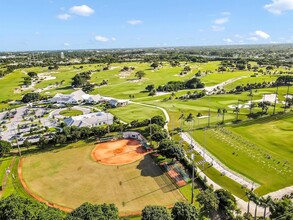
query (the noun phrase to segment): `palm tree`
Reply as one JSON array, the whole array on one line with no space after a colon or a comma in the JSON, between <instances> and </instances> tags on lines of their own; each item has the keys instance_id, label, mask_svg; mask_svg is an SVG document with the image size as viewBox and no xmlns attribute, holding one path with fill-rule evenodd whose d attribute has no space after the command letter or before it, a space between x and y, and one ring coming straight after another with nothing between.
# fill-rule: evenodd
<instances>
[{"instance_id":1,"label":"palm tree","mask_svg":"<svg viewBox=\"0 0 293 220\"><path fill-rule=\"evenodd\" d=\"M272 199L271 196L267 196L269 197L264 198L266 197L262 197L259 199L260 205L261 206L264 208L264 213L263 217L265 220L266 216L266 212L267 206L268 208L271 203L272 203Z\"/></svg>"},{"instance_id":2,"label":"palm tree","mask_svg":"<svg viewBox=\"0 0 293 220\"><path fill-rule=\"evenodd\" d=\"M185 116L183 112L181 112L181 114L179 118L180 122L180 130L182 134L182 129L183 121L185 118Z\"/></svg>"},{"instance_id":3,"label":"palm tree","mask_svg":"<svg viewBox=\"0 0 293 220\"><path fill-rule=\"evenodd\" d=\"M185 121L190 122L190 123L194 121L194 117L192 113L188 113L190 114L186 117Z\"/></svg>"},{"instance_id":4,"label":"palm tree","mask_svg":"<svg viewBox=\"0 0 293 220\"><path fill-rule=\"evenodd\" d=\"M251 191L247 191L245 192L247 199L248 197L248 200L247 213L251 212L250 211L250 201L252 200L253 196L253 192Z\"/></svg>"},{"instance_id":5,"label":"palm tree","mask_svg":"<svg viewBox=\"0 0 293 220\"><path fill-rule=\"evenodd\" d=\"M260 204L259 197L255 194L253 192L253 196L252 199L256 206L255 207L254 220L256 220L257 210L258 205Z\"/></svg>"},{"instance_id":6,"label":"palm tree","mask_svg":"<svg viewBox=\"0 0 293 220\"><path fill-rule=\"evenodd\" d=\"M240 110L239 106L236 106L234 110L232 111L236 113L236 117L235 121L238 122L238 117Z\"/></svg>"},{"instance_id":7,"label":"palm tree","mask_svg":"<svg viewBox=\"0 0 293 220\"><path fill-rule=\"evenodd\" d=\"M222 124L224 124L224 117L226 112L227 114L227 110L225 109L226 108L222 109Z\"/></svg>"},{"instance_id":8,"label":"palm tree","mask_svg":"<svg viewBox=\"0 0 293 220\"><path fill-rule=\"evenodd\" d=\"M219 108L218 107L217 114L217 125L218 123L218 119L219 115L223 114L222 113L222 110Z\"/></svg>"}]
</instances>

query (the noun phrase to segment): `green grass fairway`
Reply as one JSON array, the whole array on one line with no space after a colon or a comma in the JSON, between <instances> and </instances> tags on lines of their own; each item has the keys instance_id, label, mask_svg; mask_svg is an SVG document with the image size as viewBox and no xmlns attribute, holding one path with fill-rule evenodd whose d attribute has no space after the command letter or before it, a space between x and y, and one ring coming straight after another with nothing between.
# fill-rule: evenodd
<instances>
[{"instance_id":1,"label":"green grass fairway","mask_svg":"<svg viewBox=\"0 0 293 220\"><path fill-rule=\"evenodd\" d=\"M83 112L79 110L73 109L69 109L71 110L63 110L59 112L60 115L68 117L73 116L78 116L83 114Z\"/></svg>"},{"instance_id":2,"label":"green grass fairway","mask_svg":"<svg viewBox=\"0 0 293 220\"><path fill-rule=\"evenodd\" d=\"M256 189L256 192L261 195L289 186L293 184L293 175L292 170L293 164L293 160L291 156L293 152L292 147L293 139L292 135L293 121L293 116L276 120L272 118L258 120L253 123L242 124L238 126L233 126L226 129L209 129L206 133L206 149L219 159L223 163L230 168L261 185L260 187ZM204 146L204 130L198 130L192 133L196 140L198 140L201 145Z\"/></svg>"},{"instance_id":3,"label":"green grass fairway","mask_svg":"<svg viewBox=\"0 0 293 220\"><path fill-rule=\"evenodd\" d=\"M136 104L131 104L129 105L117 108L109 109L109 111L123 121L129 123L134 120L142 121L142 120L146 119L150 119L151 117L160 115L160 116L164 117L164 116L163 112L159 109L151 107L143 106Z\"/></svg>"},{"instance_id":4,"label":"green grass fairway","mask_svg":"<svg viewBox=\"0 0 293 220\"><path fill-rule=\"evenodd\" d=\"M95 146L93 143L85 144L82 141L71 145L69 149L63 149L31 156L24 159L23 166L23 177L29 187L33 192L49 201L64 206L72 208L76 208L84 202L99 203L115 203L119 209L121 214L139 211L149 204L166 206L174 204L175 202L185 200L175 187L148 155L141 160L131 164L119 166L108 166L100 164L92 160L90 155L92 150Z\"/></svg>"}]
</instances>

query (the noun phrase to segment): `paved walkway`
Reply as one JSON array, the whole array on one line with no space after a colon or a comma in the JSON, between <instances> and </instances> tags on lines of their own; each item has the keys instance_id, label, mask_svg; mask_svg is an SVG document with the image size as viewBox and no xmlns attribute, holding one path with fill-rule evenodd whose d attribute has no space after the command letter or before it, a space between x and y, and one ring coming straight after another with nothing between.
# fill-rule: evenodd
<instances>
[{"instance_id":1,"label":"paved walkway","mask_svg":"<svg viewBox=\"0 0 293 220\"><path fill-rule=\"evenodd\" d=\"M244 177L243 177L238 174L227 168L213 157L197 142L188 134L186 133L181 133L181 135L182 139L188 143L192 143L191 144L194 150L201 154L201 155L205 160L205 161L211 163L209 164L213 164L213 167L226 176L243 186L245 186L250 189L252 188L256 188L257 185L252 181L249 180Z\"/></svg>"},{"instance_id":2,"label":"paved walkway","mask_svg":"<svg viewBox=\"0 0 293 220\"><path fill-rule=\"evenodd\" d=\"M152 105L140 103L138 102L129 101L131 102L129 103L136 104L148 107L160 109L164 114L166 122L165 126L164 124L164 130L165 128L168 132L168 123L170 122L170 118L168 114L168 113L164 108Z\"/></svg>"}]
</instances>

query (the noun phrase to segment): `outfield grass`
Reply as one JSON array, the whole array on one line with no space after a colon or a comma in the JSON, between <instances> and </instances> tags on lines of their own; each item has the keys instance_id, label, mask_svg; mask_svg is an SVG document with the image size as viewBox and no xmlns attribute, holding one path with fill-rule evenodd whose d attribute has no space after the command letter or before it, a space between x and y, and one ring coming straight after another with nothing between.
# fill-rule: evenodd
<instances>
[{"instance_id":1,"label":"outfield grass","mask_svg":"<svg viewBox=\"0 0 293 220\"><path fill-rule=\"evenodd\" d=\"M68 110L67 108L67 110L63 110L58 113L61 115L67 117L74 116L78 116L83 114L83 112L79 110L73 109Z\"/></svg>"},{"instance_id":2,"label":"outfield grass","mask_svg":"<svg viewBox=\"0 0 293 220\"><path fill-rule=\"evenodd\" d=\"M26 157L23 164L23 176L30 189L35 193L51 202L71 208L75 208L84 202L99 203L115 203L119 209L121 214L138 211L142 210L145 206L150 204L159 205L171 205L178 201L184 200L182 196L176 188L162 172L160 168L155 164L149 156L145 156L142 160L131 164L120 166L106 166L96 162L91 159L90 154L95 145L92 143L88 144L79 142L78 143L69 145L73 148L65 150L60 149L54 151Z\"/></svg>"},{"instance_id":3,"label":"outfield grass","mask_svg":"<svg viewBox=\"0 0 293 220\"><path fill-rule=\"evenodd\" d=\"M293 117L283 119L263 122L262 119L260 124L256 122L246 126L229 127L228 130L232 131L232 135L226 134L228 129L210 129L206 131L206 138L204 138L204 130L196 130L192 135L202 146L206 146L206 149L228 167L233 170L245 176L259 184L261 186L255 191L261 195L289 186L293 184L293 178L292 171L293 159L288 155L292 155L291 143L293 142L292 135L292 127ZM239 133L235 137L234 133Z\"/></svg>"}]
</instances>

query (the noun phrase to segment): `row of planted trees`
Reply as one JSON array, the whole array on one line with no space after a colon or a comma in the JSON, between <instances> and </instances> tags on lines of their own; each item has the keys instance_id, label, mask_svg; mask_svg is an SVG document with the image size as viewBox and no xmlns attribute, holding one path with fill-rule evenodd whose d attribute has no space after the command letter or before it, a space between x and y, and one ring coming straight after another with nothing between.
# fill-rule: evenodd
<instances>
[{"instance_id":1,"label":"row of planted trees","mask_svg":"<svg viewBox=\"0 0 293 220\"><path fill-rule=\"evenodd\" d=\"M171 209L167 209L166 207L157 205L146 205L142 211L141 216L141 220L197 220L206 218L231 220L234 219L251 219L251 215L244 214L244 216L241 216L234 197L228 191L221 189L215 191L211 188L201 191L196 198L200 204L198 208L193 205L186 202L176 202ZM92 204L87 202L68 213L62 211L48 206L40 202L24 198L14 194L0 200L0 219L19 219L42 220L86 220L105 219L109 220L128 219L127 217L121 218L119 216L119 211L115 204ZM274 205L270 205L271 218L282 216L293 217L290 214L290 208L292 208L292 202L283 199L273 201ZM282 209L286 210L282 213L281 213ZM291 218L283 218L287 220Z\"/></svg>"}]
</instances>

